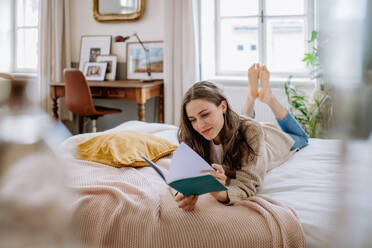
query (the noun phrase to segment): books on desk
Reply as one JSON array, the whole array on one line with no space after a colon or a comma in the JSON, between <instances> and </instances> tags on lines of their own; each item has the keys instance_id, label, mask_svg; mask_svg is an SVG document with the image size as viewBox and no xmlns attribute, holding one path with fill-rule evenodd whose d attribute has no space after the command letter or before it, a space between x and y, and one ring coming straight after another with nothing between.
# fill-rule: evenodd
<instances>
[{"instance_id":1,"label":"books on desk","mask_svg":"<svg viewBox=\"0 0 372 248\"><path fill-rule=\"evenodd\" d=\"M182 142L173 155L170 166L168 171L163 171L154 163L143 155L142 157L162 178L167 184L179 192L186 196L193 195L200 195L206 193L227 190L227 188L211 175L207 173L200 172L203 170L214 170L204 159L187 145Z\"/></svg>"}]
</instances>

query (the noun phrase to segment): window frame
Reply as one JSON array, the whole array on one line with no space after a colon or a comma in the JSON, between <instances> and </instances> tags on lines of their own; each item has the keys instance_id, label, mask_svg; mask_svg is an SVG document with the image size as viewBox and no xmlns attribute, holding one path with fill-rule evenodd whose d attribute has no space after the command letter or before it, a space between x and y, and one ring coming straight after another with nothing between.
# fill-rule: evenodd
<instances>
[{"instance_id":1,"label":"window frame","mask_svg":"<svg viewBox=\"0 0 372 248\"><path fill-rule=\"evenodd\" d=\"M40 42L39 39L39 27L40 19L39 17L37 25L33 26L22 26L18 25L17 20L17 13L19 1L24 1L22 0L14 0L16 1L12 1L12 18L11 22L12 26L12 36L11 45L12 53L11 51L12 56L11 61L11 71L14 73L33 73L31 74L37 73L39 64L39 61L37 60L36 68L35 69L31 68L25 68L19 67L17 66L18 58L18 52L19 52L17 48L18 36L18 31L22 29L24 30L29 29L36 29L38 34L38 42ZM40 18L40 13L38 13L38 14ZM39 50L37 52L39 55Z\"/></svg>"},{"instance_id":2,"label":"window frame","mask_svg":"<svg viewBox=\"0 0 372 248\"><path fill-rule=\"evenodd\" d=\"M265 0L255 0L260 2L258 6L259 10L258 15L236 16L233 18L240 18L247 17L258 18L258 56L260 64L267 64L267 38L266 34L267 28L267 19L292 18L296 18L300 17L304 19L305 37L304 46L305 44L305 53L309 52L312 46L305 41L310 38L312 30L314 30L316 18L314 10L316 6L316 0L304 0L304 15L266 15ZM215 55L214 64L214 77L247 77L246 72L226 71L222 70L220 63L221 40L219 39L221 32L221 20L228 17L219 17L220 9L220 0L214 0L214 43L214 51ZM297 78L310 79L309 69L306 69L302 72L295 72L287 71L273 72L271 73L272 77L282 78L286 77L290 74ZM259 18L263 18L263 23Z\"/></svg>"}]
</instances>

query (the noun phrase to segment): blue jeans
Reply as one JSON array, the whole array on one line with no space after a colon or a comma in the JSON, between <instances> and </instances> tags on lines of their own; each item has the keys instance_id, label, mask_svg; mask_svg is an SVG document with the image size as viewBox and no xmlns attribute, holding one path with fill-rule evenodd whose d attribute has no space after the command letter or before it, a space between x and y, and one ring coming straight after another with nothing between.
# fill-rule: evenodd
<instances>
[{"instance_id":1,"label":"blue jeans","mask_svg":"<svg viewBox=\"0 0 372 248\"><path fill-rule=\"evenodd\" d=\"M300 149L308 145L308 137L307 135L301 126L289 112L282 120L276 120L283 131L291 136L295 143L294 144L291 148L291 150L298 149L296 148Z\"/></svg>"}]
</instances>

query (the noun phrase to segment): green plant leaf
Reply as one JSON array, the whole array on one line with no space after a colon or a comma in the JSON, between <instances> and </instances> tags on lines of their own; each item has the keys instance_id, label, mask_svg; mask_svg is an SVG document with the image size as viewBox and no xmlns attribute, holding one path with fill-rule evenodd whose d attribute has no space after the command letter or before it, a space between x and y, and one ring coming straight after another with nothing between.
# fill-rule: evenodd
<instances>
[{"instance_id":1,"label":"green plant leaf","mask_svg":"<svg viewBox=\"0 0 372 248\"><path fill-rule=\"evenodd\" d=\"M314 42L318 37L318 35L317 31L313 30L311 35L311 39L307 42L310 43Z\"/></svg>"},{"instance_id":2,"label":"green plant leaf","mask_svg":"<svg viewBox=\"0 0 372 248\"><path fill-rule=\"evenodd\" d=\"M304 59L303 57L302 61L307 63L306 64L308 67L309 65L314 66L316 62L316 58L313 53L306 53Z\"/></svg>"},{"instance_id":3,"label":"green plant leaf","mask_svg":"<svg viewBox=\"0 0 372 248\"><path fill-rule=\"evenodd\" d=\"M318 99L313 99L314 103L309 107L309 101L310 97L305 93L299 89L291 82L293 75L289 75L287 80L284 85L284 90L287 97L290 112L300 124L311 138L316 137L320 135L324 135L324 130L323 126L333 121L332 120L333 106L331 97L326 92ZM320 55L322 52L321 48L316 41L319 39L319 33L315 30L311 32L311 37L308 43L312 43L312 48L311 52L305 53L302 60L307 66L311 66L311 72L309 73L312 79L323 77L323 69L320 60ZM327 116L323 116L324 112L322 107L327 106ZM329 104L332 106L328 109Z\"/></svg>"},{"instance_id":4,"label":"green plant leaf","mask_svg":"<svg viewBox=\"0 0 372 248\"><path fill-rule=\"evenodd\" d=\"M292 97L293 99L305 101L306 99L306 97L305 96L293 95Z\"/></svg>"}]
</instances>

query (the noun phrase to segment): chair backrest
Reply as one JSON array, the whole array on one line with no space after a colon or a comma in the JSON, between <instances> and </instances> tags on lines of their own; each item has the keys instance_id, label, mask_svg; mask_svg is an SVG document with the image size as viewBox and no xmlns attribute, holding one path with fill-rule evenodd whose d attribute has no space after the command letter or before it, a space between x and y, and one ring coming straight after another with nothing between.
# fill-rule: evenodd
<instances>
[{"instance_id":1,"label":"chair backrest","mask_svg":"<svg viewBox=\"0 0 372 248\"><path fill-rule=\"evenodd\" d=\"M96 111L94 106L92 97L90 89L86 80L83 74L80 70L76 69L64 69L65 85L65 96L66 104L69 110L75 114L82 116L94 115Z\"/></svg>"},{"instance_id":2,"label":"chair backrest","mask_svg":"<svg viewBox=\"0 0 372 248\"><path fill-rule=\"evenodd\" d=\"M1 73L0 71L0 78L4 78L12 80L15 80L14 76L10 74L6 73Z\"/></svg>"}]
</instances>

